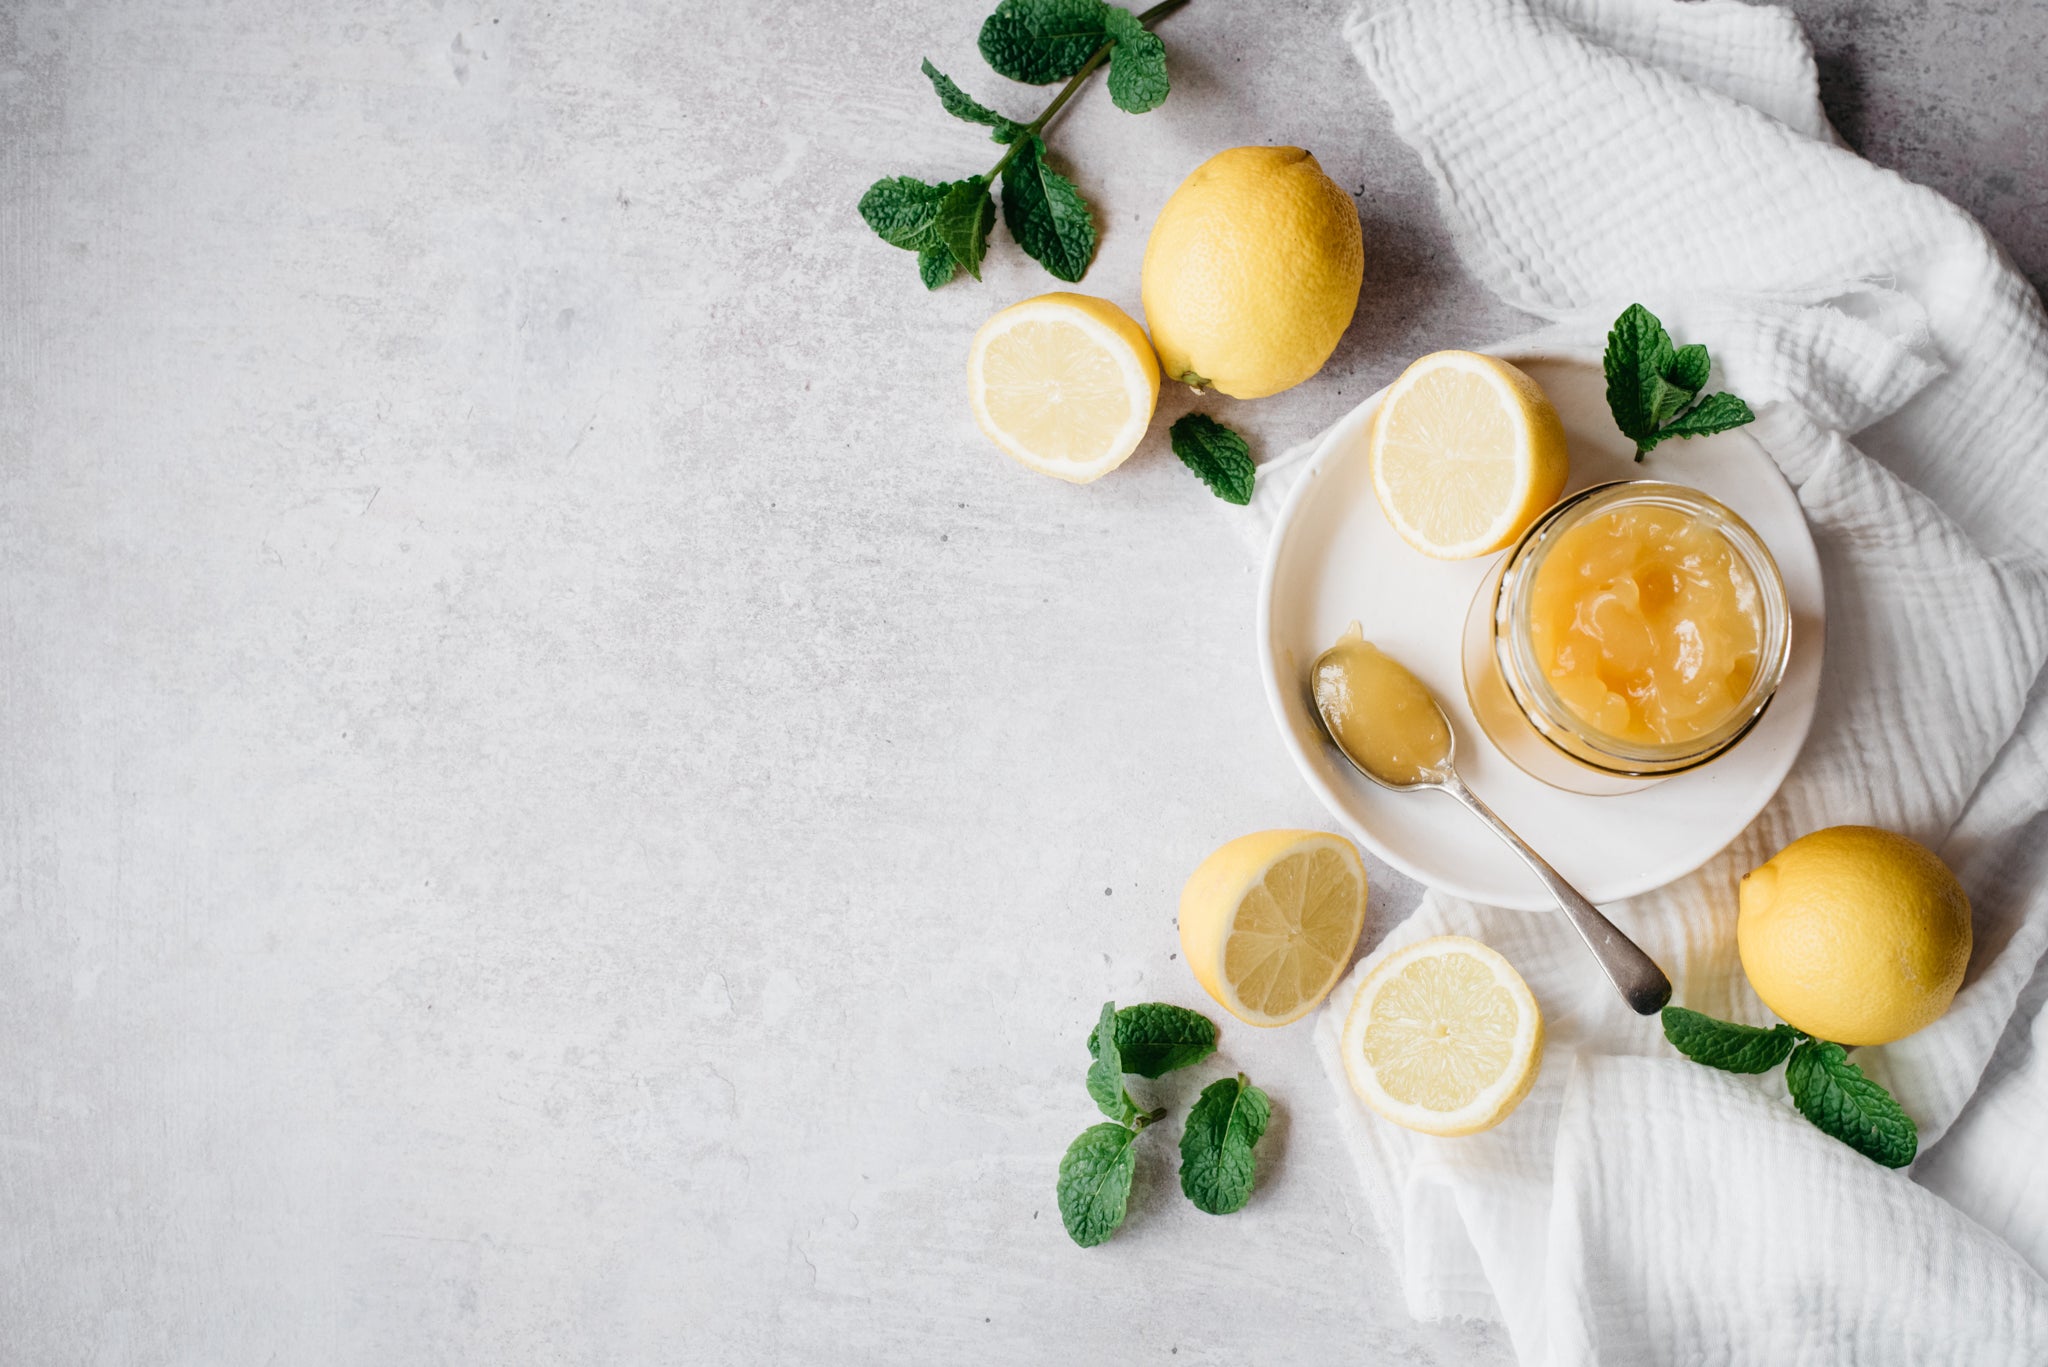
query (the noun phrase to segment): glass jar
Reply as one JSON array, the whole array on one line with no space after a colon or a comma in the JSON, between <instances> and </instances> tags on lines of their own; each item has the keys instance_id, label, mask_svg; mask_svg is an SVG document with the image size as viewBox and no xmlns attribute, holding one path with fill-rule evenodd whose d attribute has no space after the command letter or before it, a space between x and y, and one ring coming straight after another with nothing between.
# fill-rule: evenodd
<instances>
[{"instance_id":1,"label":"glass jar","mask_svg":"<svg viewBox=\"0 0 2048 1367\"><path fill-rule=\"evenodd\" d=\"M1468 614L1465 637L1465 681L1475 715L1491 740L1518 766L1551 786L1594 795L1626 793L1707 763L1739 742L1761 719L1783 677L1790 650L1791 620L1784 584L1774 559L1750 526L1724 504L1697 490L1650 479L1602 484L1563 499L1535 522L1482 583ZM1565 701L1541 661L1531 622L1539 575L1568 532L1592 520L1628 508L1679 514L1689 526L1718 536L1754 585L1756 657L1746 689L1725 709L1704 712L1698 733L1673 741L1601 731ZM1739 574L1730 573L1726 582L1739 600L1748 596Z\"/></svg>"}]
</instances>

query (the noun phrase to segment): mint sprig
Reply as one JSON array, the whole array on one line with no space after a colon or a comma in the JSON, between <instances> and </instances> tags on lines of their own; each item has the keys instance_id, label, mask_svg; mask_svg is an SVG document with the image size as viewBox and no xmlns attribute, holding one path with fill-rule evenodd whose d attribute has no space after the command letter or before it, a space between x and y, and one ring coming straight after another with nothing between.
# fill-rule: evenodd
<instances>
[{"instance_id":1,"label":"mint sprig","mask_svg":"<svg viewBox=\"0 0 2048 1367\"><path fill-rule=\"evenodd\" d=\"M1060 1163L1056 1193L1063 1223L1070 1237L1081 1247L1092 1247L1108 1240L1123 1223L1136 1166L1135 1138L1167 1114L1165 1107L1144 1113L1123 1086L1125 1064L1118 1041L1118 1012L1113 1002L1105 1002L1087 1042L1092 1061L1086 1075L1087 1092L1110 1121L1090 1126L1070 1144Z\"/></svg>"},{"instance_id":2,"label":"mint sprig","mask_svg":"<svg viewBox=\"0 0 2048 1367\"><path fill-rule=\"evenodd\" d=\"M1269 1098L1241 1073L1209 1085L1191 1110L1179 1146L1182 1161L1179 1176L1183 1192L1198 1209L1217 1216L1241 1210L1251 1196L1255 1180L1254 1148L1270 1123L1271 1109Z\"/></svg>"},{"instance_id":3,"label":"mint sprig","mask_svg":"<svg viewBox=\"0 0 2048 1367\"><path fill-rule=\"evenodd\" d=\"M1787 1088L1796 1107L1816 1127L1884 1166L1896 1168L1911 1163L1917 1151L1917 1130L1912 1120L1888 1092L1849 1061L1844 1045L1822 1040L1782 1023L1767 1029L1723 1021L1683 1008L1666 1006L1660 1016L1667 1039L1685 1056L1705 1065L1736 1073L1762 1073L1785 1061Z\"/></svg>"},{"instance_id":4,"label":"mint sprig","mask_svg":"<svg viewBox=\"0 0 2048 1367\"><path fill-rule=\"evenodd\" d=\"M1064 1228L1077 1245L1090 1248L1111 1238L1124 1221L1137 1167L1136 1137L1168 1114L1165 1106L1144 1112L1123 1085L1127 1073L1153 1078L1206 1059L1216 1048L1216 1026L1206 1015L1165 1002L1142 1003L1119 1011L1113 1002L1104 1002L1087 1042L1091 1062L1085 1078L1089 1095L1109 1120L1090 1126L1071 1142L1060 1162L1056 1192ZM1271 1100L1240 1072L1206 1086L1191 1111L1180 1142L1180 1184L1185 1195L1204 1212L1223 1215L1241 1209L1250 1199L1255 1180L1254 1148L1271 1122Z\"/></svg>"},{"instance_id":5,"label":"mint sprig","mask_svg":"<svg viewBox=\"0 0 2048 1367\"><path fill-rule=\"evenodd\" d=\"M1709 435L1753 422L1754 414L1743 400L1726 392L1699 397L1709 377L1712 359L1700 343L1677 348L1660 320L1640 304L1632 304L1616 319L1608 337L1603 359L1609 408L1619 430L1635 443L1638 463L1663 440Z\"/></svg>"},{"instance_id":6,"label":"mint sprig","mask_svg":"<svg viewBox=\"0 0 2048 1367\"><path fill-rule=\"evenodd\" d=\"M1138 14L1100 0L1003 0L981 28L979 51L999 74L1035 85L1065 79L1065 86L1032 122L1020 123L976 100L926 59L921 67L946 112L965 121L986 126L1007 149L987 173L964 180L933 184L908 177L885 178L871 186L858 205L862 217L883 241L918 254L919 277L929 290L949 282L962 268L978 280L995 211L988 187L1002 183L1005 224L1023 249L1062 281L1079 281L1092 261L1099 239L1091 210L1073 182L1050 168L1042 132L1094 71L1108 62L1110 95L1119 108L1138 114L1157 107L1170 91L1163 45L1149 27L1188 1L1165 0Z\"/></svg>"},{"instance_id":7,"label":"mint sprig","mask_svg":"<svg viewBox=\"0 0 2048 1367\"><path fill-rule=\"evenodd\" d=\"M1087 1041L1087 1092L1108 1119L1082 1130L1059 1161L1059 1218L1072 1241L1086 1249L1108 1241L1122 1227L1139 1167L1138 1137L1165 1117L1165 1107L1145 1112L1124 1088L1124 1073L1152 1078L1201 1062L1217 1049L1217 1024L1200 1012L1166 1002L1144 1002L1116 1010L1116 1002L1103 1002ZM1253 1150L1272 1121L1272 1101L1242 1073L1205 1085L1180 1138L1180 1189L1197 1207L1215 1216L1245 1208L1258 1172Z\"/></svg>"},{"instance_id":8,"label":"mint sprig","mask_svg":"<svg viewBox=\"0 0 2048 1367\"><path fill-rule=\"evenodd\" d=\"M1248 504L1253 494L1257 469L1250 456L1249 444L1238 433L1203 414L1189 413L1176 421L1168 431L1173 452L1221 499L1240 506Z\"/></svg>"}]
</instances>

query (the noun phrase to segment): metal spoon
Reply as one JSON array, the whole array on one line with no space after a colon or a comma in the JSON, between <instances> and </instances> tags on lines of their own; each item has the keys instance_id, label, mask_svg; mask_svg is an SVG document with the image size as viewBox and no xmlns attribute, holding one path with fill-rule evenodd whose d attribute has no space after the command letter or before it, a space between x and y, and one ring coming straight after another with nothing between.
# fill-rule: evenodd
<instances>
[{"instance_id":1,"label":"metal spoon","mask_svg":"<svg viewBox=\"0 0 2048 1367\"><path fill-rule=\"evenodd\" d=\"M1571 920L1573 926L1630 1008L1645 1016L1659 1011L1672 997L1671 983L1657 964L1526 843L1467 787L1454 768L1456 736L1441 708L1431 699L1444 723L1448 743L1443 760L1418 781L1403 784L1389 782L1376 775L1349 752L1338 738L1339 729L1317 704L1317 717L1330 741L1361 774L1383 788L1403 793L1434 789L1451 795L1477 816L1529 866Z\"/></svg>"}]
</instances>

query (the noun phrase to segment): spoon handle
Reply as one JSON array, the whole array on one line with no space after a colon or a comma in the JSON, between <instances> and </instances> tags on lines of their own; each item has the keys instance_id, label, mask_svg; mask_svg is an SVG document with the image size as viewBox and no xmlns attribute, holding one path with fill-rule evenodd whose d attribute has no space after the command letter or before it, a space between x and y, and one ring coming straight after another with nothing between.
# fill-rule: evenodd
<instances>
[{"instance_id":1,"label":"spoon handle","mask_svg":"<svg viewBox=\"0 0 2048 1367\"><path fill-rule=\"evenodd\" d=\"M1486 823L1531 868L1572 921L1574 927L1629 1006L1640 1015L1658 1012L1672 997L1671 983L1659 966L1478 798L1454 772L1441 786Z\"/></svg>"}]
</instances>

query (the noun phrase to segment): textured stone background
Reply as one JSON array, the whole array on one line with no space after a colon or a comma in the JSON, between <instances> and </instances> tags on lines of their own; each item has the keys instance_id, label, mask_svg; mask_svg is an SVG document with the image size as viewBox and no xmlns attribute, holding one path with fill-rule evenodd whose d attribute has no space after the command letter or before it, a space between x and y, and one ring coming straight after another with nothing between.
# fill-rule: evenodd
<instances>
[{"instance_id":1,"label":"textured stone background","mask_svg":"<svg viewBox=\"0 0 2048 1367\"><path fill-rule=\"evenodd\" d=\"M1044 98L984 76L972 51L982 4L511 3L13 2L0 9L0 1341L18 1364L520 1363L879 1361L1483 1362L1506 1354L1485 1330L1409 1323L1332 1134L1304 1031L1225 1030L1225 1054L1278 1100L1260 1194L1243 1215L1211 1220L1172 1192L1169 1127L1150 1149L1127 1231L1098 1253L1069 1247L1050 1201L1054 1162L1088 1118L1080 1042L1102 998L1201 1000L1173 953L1178 883L1214 843L1259 826L1323 822L1272 736L1249 648L1254 571L1222 509L1153 441L1114 479L1075 490L1017 472L976 435L960 392L965 339L988 311L1048 285L1002 242L986 279L929 296L851 212L871 178L974 171L991 146L938 114L915 68L923 53L1014 113ZM1336 36L1344 6L1197 3L1170 21L1175 97L1140 120L1087 93L1056 138L1107 229L1088 287L1134 307L1144 225L1182 175L1224 145L1300 142L1358 197L1373 248L1360 320L1318 381L1254 407L1219 405L1270 453L1319 429L1424 349L1489 340L1521 325L1458 273L1423 180ZM2048 5L1802 0L1849 140L1976 210L2038 283L2048 276ZM1406 911L1415 889L1379 875L1371 937ZM1181 1110L1200 1078L1145 1089Z\"/></svg>"}]
</instances>

